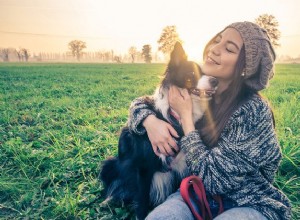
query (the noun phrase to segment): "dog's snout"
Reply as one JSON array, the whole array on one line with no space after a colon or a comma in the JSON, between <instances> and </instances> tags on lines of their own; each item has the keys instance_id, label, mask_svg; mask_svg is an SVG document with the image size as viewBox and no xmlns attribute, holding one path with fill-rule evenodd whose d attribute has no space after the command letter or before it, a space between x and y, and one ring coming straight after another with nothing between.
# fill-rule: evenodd
<instances>
[{"instance_id":1,"label":"dog's snout","mask_svg":"<svg viewBox=\"0 0 300 220\"><path fill-rule=\"evenodd\" d=\"M209 82L210 83L212 87L216 87L218 84L218 80L214 77L210 77Z\"/></svg>"}]
</instances>

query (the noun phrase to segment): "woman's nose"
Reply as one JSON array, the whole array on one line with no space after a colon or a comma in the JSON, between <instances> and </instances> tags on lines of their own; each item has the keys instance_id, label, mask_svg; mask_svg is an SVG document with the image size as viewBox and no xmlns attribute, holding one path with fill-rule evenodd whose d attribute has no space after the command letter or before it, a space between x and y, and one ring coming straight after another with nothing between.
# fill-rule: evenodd
<instances>
[{"instance_id":1,"label":"woman's nose","mask_svg":"<svg viewBox=\"0 0 300 220\"><path fill-rule=\"evenodd\" d=\"M213 53L215 55L220 55L220 53L219 44L217 44L213 45L210 49L211 53Z\"/></svg>"}]
</instances>

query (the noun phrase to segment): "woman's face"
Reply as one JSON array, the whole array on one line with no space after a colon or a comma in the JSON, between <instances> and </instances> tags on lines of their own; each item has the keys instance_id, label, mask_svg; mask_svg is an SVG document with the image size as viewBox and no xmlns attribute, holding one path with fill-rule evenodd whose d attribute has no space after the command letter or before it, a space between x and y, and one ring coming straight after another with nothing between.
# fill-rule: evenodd
<instances>
[{"instance_id":1,"label":"woman's face","mask_svg":"<svg viewBox=\"0 0 300 220\"><path fill-rule=\"evenodd\" d=\"M204 63L202 67L202 70L206 75L213 76L219 79L219 82L228 82L225 84L229 84L232 81L234 74L235 69L239 55L241 49L243 45L243 41L238 31L233 28L226 28L223 32L216 36L213 42L209 46L208 44L206 55L204 59Z\"/></svg>"}]
</instances>

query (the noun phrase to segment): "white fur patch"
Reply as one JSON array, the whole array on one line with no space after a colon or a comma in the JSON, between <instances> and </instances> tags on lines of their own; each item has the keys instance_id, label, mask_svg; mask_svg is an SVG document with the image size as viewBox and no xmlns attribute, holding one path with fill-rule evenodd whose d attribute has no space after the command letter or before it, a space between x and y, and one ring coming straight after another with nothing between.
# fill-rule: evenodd
<instances>
[{"instance_id":1,"label":"white fur patch","mask_svg":"<svg viewBox=\"0 0 300 220\"><path fill-rule=\"evenodd\" d=\"M172 162L171 163L171 167L174 173L175 171L177 175L182 178L183 176L184 178L187 174L188 173L187 166L185 158L185 155L181 150L176 156Z\"/></svg>"},{"instance_id":2,"label":"white fur patch","mask_svg":"<svg viewBox=\"0 0 300 220\"><path fill-rule=\"evenodd\" d=\"M173 160L169 166L171 167L171 171L167 172L156 172L153 177L150 192L150 200L152 204L156 206L165 201L170 194L175 190L174 182L182 180L184 177L188 176L188 171L185 159L185 155L183 152L179 152L177 156ZM156 110L161 112L164 118L170 122L169 113L170 106L168 100L168 88L162 87L157 88L154 94L154 98L155 106ZM193 120L195 124L202 116L207 107L208 99L200 99L198 96L192 95L191 96L193 104ZM198 90L210 88L209 77L202 76L198 82L197 86ZM160 158L165 166L168 166L165 155L161 154Z\"/></svg>"},{"instance_id":3,"label":"white fur patch","mask_svg":"<svg viewBox=\"0 0 300 220\"><path fill-rule=\"evenodd\" d=\"M169 111L168 93L168 91L167 89L162 87L158 87L155 91L154 96L155 107L157 111L161 112L164 118L170 122L168 111Z\"/></svg>"},{"instance_id":4,"label":"white fur patch","mask_svg":"<svg viewBox=\"0 0 300 220\"><path fill-rule=\"evenodd\" d=\"M169 113L170 105L169 107L168 96L168 89L164 87L161 86L156 89L153 98L154 96L155 107L157 111L161 112L163 116L166 120L170 122ZM200 119L201 119L205 111L208 106L208 100L210 99L199 99L201 98L194 96L196 95L191 95L192 100L193 104L193 122L195 123ZM205 75L203 75L199 80L197 84L197 89L204 90L208 89L212 89L210 84L209 81L210 77Z\"/></svg>"},{"instance_id":5,"label":"white fur patch","mask_svg":"<svg viewBox=\"0 0 300 220\"><path fill-rule=\"evenodd\" d=\"M174 159L171 163L170 165L171 167L171 171L165 172L156 172L153 177L150 192L150 200L152 204L156 206L160 204L167 199L168 196L176 190L174 183L175 182L179 180L181 180L187 176L188 176L188 171L185 159L185 154L181 151ZM165 161L165 156L164 159Z\"/></svg>"},{"instance_id":6,"label":"white fur patch","mask_svg":"<svg viewBox=\"0 0 300 220\"><path fill-rule=\"evenodd\" d=\"M173 177L172 172L156 172L153 177L150 192L150 200L153 205L158 205L164 201L165 201L168 196L172 193L173 187L172 188L173 181Z\"/></svg>"}]
</instances>

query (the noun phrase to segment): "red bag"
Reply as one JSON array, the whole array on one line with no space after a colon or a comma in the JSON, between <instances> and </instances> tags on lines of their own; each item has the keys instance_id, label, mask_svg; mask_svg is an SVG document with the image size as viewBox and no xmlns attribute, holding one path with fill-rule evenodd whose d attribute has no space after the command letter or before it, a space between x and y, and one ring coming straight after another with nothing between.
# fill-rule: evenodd
<instances>
[{"instance_id":1,"label":"red bag","mask_svg":"<svg viewBox=\"0 0 300 220\"><path fill-rule=\"evenodd\" d=\"M214 219L213 218L209 204L207 200L204 186L202 180L197 176L189 176L182 180L180 187L180 192L182 197L189 207L192 212L194 216L197 220L212 219ZM217 201L219 204L219 209L218 214L221 214L224 210L222 200L220 196L213 196L213 199ZM196 211L194 205L198 205L199 209L200 207L201 215ZM196 204L193 205L192 201L196 201ZM195 193L194 194L192 190L190 189L193 189Z\"/></svg>"}]
</instances>

